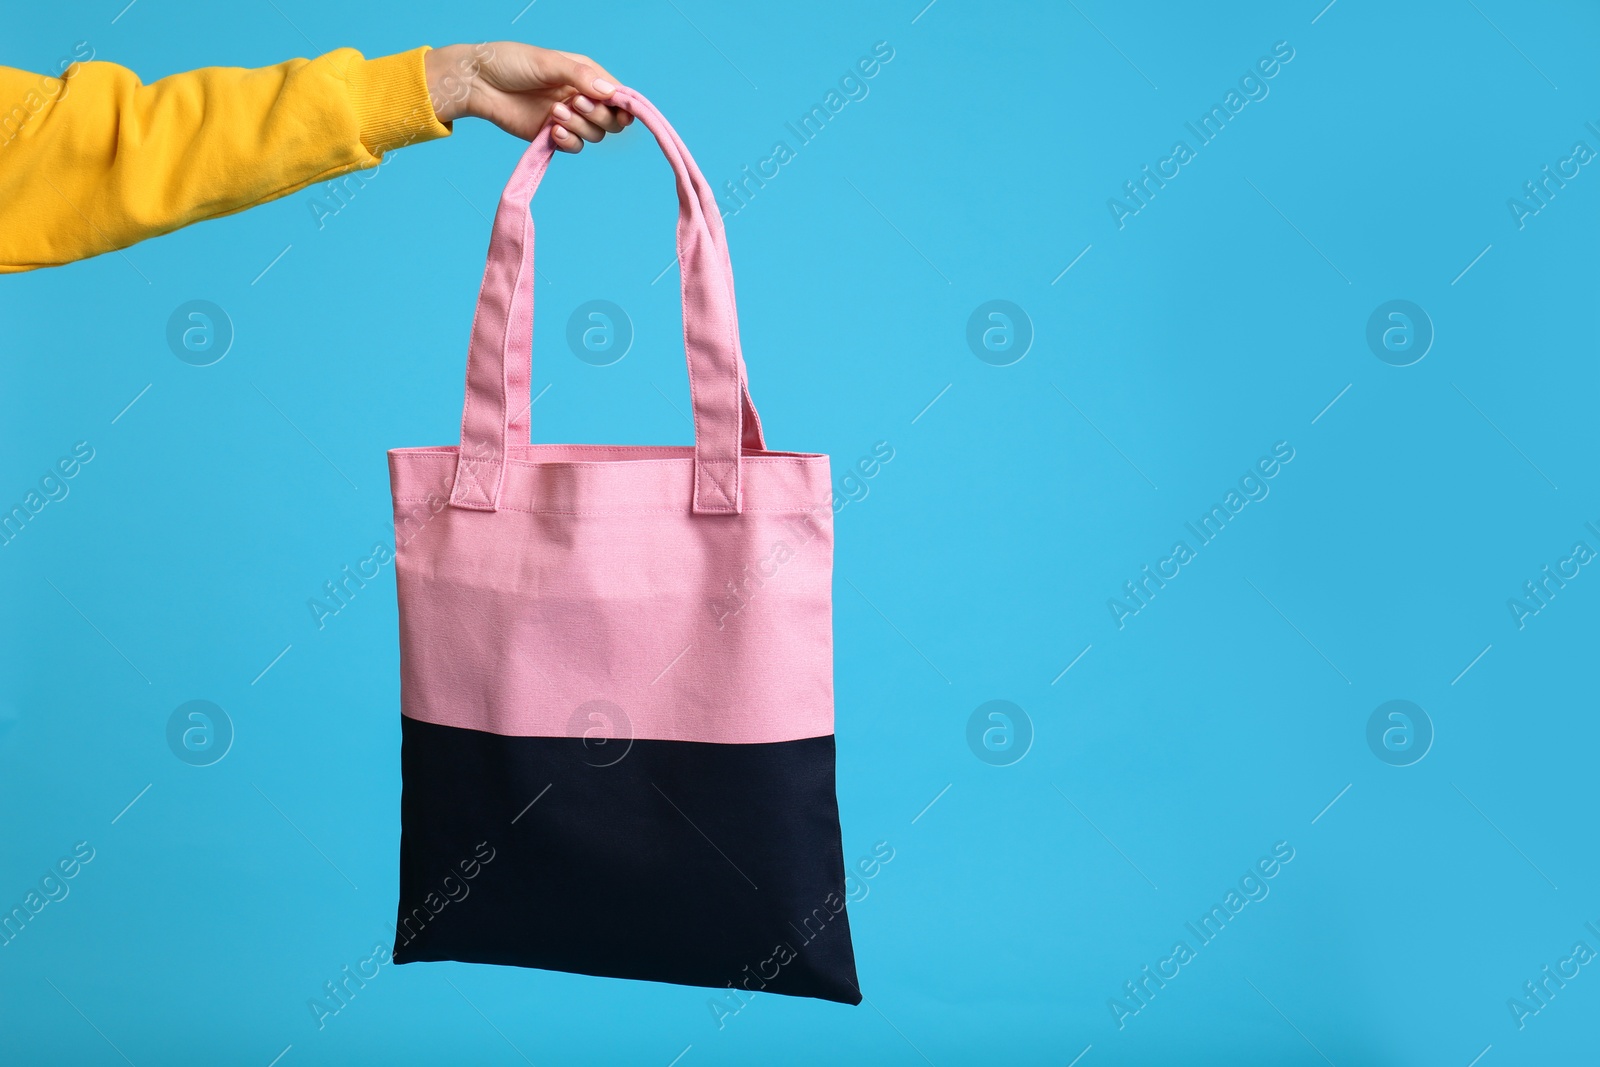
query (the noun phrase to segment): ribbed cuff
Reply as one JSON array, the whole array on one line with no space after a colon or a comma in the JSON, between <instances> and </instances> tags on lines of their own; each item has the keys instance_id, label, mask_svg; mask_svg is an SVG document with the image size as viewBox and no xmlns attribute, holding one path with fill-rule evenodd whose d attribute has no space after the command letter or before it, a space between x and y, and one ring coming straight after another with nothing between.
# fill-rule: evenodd
<instances>
[{"instance_id":1,"label":"ribbed cuff","mask_svg":"<svg viewBox=\"0 0 1600 1067\"><path fill-rule=\"evenodd\" d=\"M410 51L369 60L359 59L352 62L347 72L347 82L353 107L359 123L361 143L374 155L381 156L386 150L449 136L451 128L437 119L427 86L423 57L431 48L424 46Z\"/></svg>"}]
</instances>

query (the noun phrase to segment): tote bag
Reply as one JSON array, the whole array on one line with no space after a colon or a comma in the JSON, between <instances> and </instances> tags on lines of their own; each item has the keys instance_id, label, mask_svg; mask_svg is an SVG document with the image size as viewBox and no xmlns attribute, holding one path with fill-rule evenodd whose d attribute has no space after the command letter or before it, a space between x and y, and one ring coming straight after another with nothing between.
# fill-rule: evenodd
<instances>
[{"instance_id":1,"label":"tote bag","mask_svg":"<svg viewBox=\"0 0 1600 1067\"><path fill-rule=\"evenodd\" d=\"M533 445L529 442L534 245L530 200L555 151L549 127L534 138L500 199L470 340L460 446L390 450L399 606L403 798L395 962L455 960L860 1002L849 924L835 789L831 621L832 491L827 455L767 450L745 376L726 238L713 194L675 131L643 96L624 87L611 99L650 129L676 176L684 338L694 422L694 446Z\"/></svg>"}]
</instances>

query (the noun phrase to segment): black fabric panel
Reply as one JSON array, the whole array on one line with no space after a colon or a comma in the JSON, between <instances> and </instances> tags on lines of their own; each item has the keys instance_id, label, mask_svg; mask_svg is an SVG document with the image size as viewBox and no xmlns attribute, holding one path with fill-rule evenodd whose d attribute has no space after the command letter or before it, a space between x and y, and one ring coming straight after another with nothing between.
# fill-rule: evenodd
<instances>
[{"instance_id":1,"label":"black fabric panel","mask_svg":"<svg viewBox=\"0 0 1600 1067\"><path fill-rule=\"evenodd\" d=\"M835 788L833 736L778 743L742 744L505 736L403 719L403 794L399 924L394 959L400 963L441 960L525 966L570 972L860 1002L848 920Z\"/></svg>"}]
</instances>

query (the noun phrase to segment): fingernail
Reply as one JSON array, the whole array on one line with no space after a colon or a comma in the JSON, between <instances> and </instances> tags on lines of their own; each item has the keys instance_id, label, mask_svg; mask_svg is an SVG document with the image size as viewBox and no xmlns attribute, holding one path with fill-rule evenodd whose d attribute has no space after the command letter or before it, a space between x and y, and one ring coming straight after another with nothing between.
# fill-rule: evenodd
<instances>
[{"instance_id":1,"label":"fingernail","mask_svg":"<svg viewBox=\"0 0 1600 1067\"><path fill-rule=\"evenodd\" d=\"M561 140L570 135L563 127L557 126L552 128L552 134L557 140Z\"/></svg>"},{"instance_id":2,"label":"fingernail","mask_svg":"<svg viewBox=\"0 0 1600 1067\"><path fill-rule=\"evenodd\" d=\"M592 86L594 90L602 96L609 96L616 90L616 86L605 79L598 78L593 81Z\"/></svg>"},{"instance_id":3,"label":"fingernail","mask_svg":"<svg viewBox=\"0 0 1600 1067\"><path fill-rule=\"evenodd\" d=\"M594 110L595 104L584 96L580 95L573 100L573 104L578 110L587 114Z\"/></svg>"},{"instance_id":4,"label":"fingernail","mask_svg":"<svg viewBox=\"0 0 1600 1067\"><path fill-rule=\"evenodd\" d=\"M573 113L565 104L557 103L552 110L553 115L558 119L563 120L569 120L573 117Z\"/></svg>"}]
</instances>

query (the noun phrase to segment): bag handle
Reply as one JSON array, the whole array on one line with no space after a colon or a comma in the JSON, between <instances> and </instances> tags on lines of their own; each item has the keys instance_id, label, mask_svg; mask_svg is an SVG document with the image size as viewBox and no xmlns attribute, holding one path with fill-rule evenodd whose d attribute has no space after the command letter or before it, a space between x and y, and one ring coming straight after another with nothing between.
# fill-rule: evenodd
<instances>
[{"instance_id":1,"label":"bag handle","mask_svg":"<svg viewBox=\"0 0 1600 1067\"><path fill-rule=\"evenodd\" d=\"M641 94L622 86L605 103L631 112L652 133L675 173L679 204L676 238L681 280L684 337L695 429L693 513L734 514L741 510L742 449L764 449L762 429L749 392L739 339L732 270L720 212L712 191L679 137L662 115ZM533 139L508 181L497 210L470 340L460 447L451 505L490 512L498 508L510 446L529 440L534 261L535 245L530 203L556 149L550 123Z\"/></svg>"}]
</instances>

